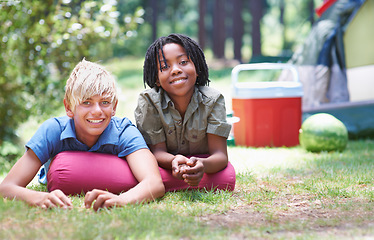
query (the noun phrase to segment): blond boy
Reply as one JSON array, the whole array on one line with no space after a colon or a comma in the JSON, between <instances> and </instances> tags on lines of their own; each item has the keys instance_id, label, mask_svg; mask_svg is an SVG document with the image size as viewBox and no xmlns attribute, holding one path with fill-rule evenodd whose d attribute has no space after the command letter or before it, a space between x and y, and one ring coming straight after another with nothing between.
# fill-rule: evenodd
<instances>
[{"instance_id":1,"label":"blond boy","mask_svg":"<svg viewBox=\"0 0 374 240\"><path fill-rule=\"evenodd\" d=\"M67 81L65 93L64 104L67 116L53 118L44 122L26 145L26 152L13 167L0 185L0 195L6 198L21 200L31 205L46 208L60 207L71 208L73 204L67 194L78 194L85 192L85 206L89 209L93 203L94 210L107 207L118 206L145 201L150 201L163 195L165 191L156 161L136 127L126 118L114 117L118 101L115 79L101 66L83 59L74 69ZM53 172L49 173L48 186L49 192L40 192L25 188L35 176L41 166L52 159ZM118 179L125 184L128 176L118 170L130 168L132 185L118 189L114 192L107 191ZM81 190L81 192L71 191L71 186ZM64 153L68 153L68 158L59 157ZM74 180L69 182L69 178L74 176ZM81 157L73 157L79 153ZM90 184L90 189L85 188ZM102 159L101 156L108 156Z\"/></svg>"}]
</instances>

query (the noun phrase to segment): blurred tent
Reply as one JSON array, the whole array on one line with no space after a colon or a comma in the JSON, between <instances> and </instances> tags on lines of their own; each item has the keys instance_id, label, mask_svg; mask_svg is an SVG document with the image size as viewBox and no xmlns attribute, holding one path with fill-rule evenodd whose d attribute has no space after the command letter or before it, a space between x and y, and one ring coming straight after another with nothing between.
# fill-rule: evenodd
<instances>
[{"instance_id":1,"label":"blurred tent","mask_svg":"<svg viewBox=\"0 0 374 240\"><path fill-rule=\"evenodd\" d=\"M351 138L374 137L374 48L372 44L374 37L374 0L326 0L316 11L319 18L313 26L311 31L306 40L293 55L289 62L297 67L300 80L303 85L304 94L303 99L303 119L315 113L322 112L330 113L340 119L346 125ZM280 77L280 81L290 79L285 71Z\"/></svg>"}]
</instances>

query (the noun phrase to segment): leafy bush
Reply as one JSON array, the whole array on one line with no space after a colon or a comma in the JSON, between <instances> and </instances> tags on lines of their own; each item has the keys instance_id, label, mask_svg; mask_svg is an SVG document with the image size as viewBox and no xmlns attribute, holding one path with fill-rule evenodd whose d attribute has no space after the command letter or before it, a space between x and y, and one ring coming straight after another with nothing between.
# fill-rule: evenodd
<instances>
[{"instance_id":1,"label":"leafy bush","mask_svg":"<svg viewBox=\"0 0 374 240\"><path fill-rule=\"evenodd\" d=\"M9 171L15 162L21 157L24 152L24 148L21 148L10 142L6 141L4 141L0 146L0 175L4 173Z\"/></svg>"},{"instance_id":2,"label":"leafy bush","mask_svg":"<svg viewBox=\"0 0 374 240\"><path fill-rule=\"evenodd\" d=\"M15 131L20 124L28 119L31 115L44 117L60 105L63 97L65 81L74 66L84 57L91 61L95 61L107 57L113 43L126 40L126 32L136 29L143 11L136 11L135 15L127 16L126 24L119 24L118 18L122 16L116 9L116 1L92 1L70 0L57 1L49 0L35 0L33 1L0 1L0 30L1 34L0 45L0 145L5 140L12 140L15 136Z\"/></svg>"}]
</instances>

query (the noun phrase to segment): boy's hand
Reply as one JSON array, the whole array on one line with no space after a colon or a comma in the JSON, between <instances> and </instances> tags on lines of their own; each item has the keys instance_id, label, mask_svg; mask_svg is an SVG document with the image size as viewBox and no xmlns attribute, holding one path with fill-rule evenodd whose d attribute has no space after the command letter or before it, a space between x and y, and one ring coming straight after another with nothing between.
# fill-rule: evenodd
<instances>
[{"instance_id":1,"label":"boy's hand","mask_svg":"<svg viewBox=\"0 0 374 240\"><path fill-rule=\"evenodd\" d=\"M123 203L121 198L117 195L103 190L94 189L94 190L87 192L85 196L84 202L85 206L88 210L91 206L94 201L93 208L96 212L97 211L101 208L110 208L116 206L122 206L126 204L124 203Z\"/></svg>"},{"instance_id":2,"label":"boy's hand","mask_svg":"<svg viewBox=\"0 0 374 240\"><path fill-rule=\"evenodd\" d=\"M182 176L185 172L187 168L189 168L187 164L188 158L182 155L178 155L180 154L176 155L172 162L172 173L174 177L178 179L183 180L183 178Z\"/></svg>"},{"instance_id":3,"label":"boy's hand","mask_svg":"<svg viewBox=\"0 0 374 240\"><path fill-rule=\"evenodd\" d=\"M61 190L55 190L49 193L46 193L42 199L36 205L41 207L42 208L46 209L58 207L63 208L72 208L72 204L71 199L66 196Z\"/></svg>"},{"instance_id":4,"label":"boy's hand","mask_svg":"<svg viewBox=\"0 0 374 240\"><path fill-rule=\"evenodd\" d=\"M202 178L205 171L205 169L203 163L195 157L191 157L186 163L186 165L189 167L185 169L184 174L182 174L182 176L185 182L191 186L198 186L198 185Z\"/></svg>"}]
</instances>

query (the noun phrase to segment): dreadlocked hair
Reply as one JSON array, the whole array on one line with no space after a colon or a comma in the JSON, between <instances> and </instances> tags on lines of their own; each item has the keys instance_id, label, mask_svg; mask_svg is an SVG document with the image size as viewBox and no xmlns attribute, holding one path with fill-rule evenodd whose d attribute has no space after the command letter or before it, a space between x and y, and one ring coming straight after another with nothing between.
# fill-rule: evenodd
<instances>
[{"instance_id":1,"label":"dreadlocked hair","mask_svg":"<svg viewBox=\"0 0 374 240\"><path fill-rule=\"evenodd\" d=\"M208 86L210 81L209 78L208 67L206 62L204 53L200 47L194 40L187 36L182 34L177 34L173 33L166 37L161 37L151 44L146 53L143 68L143 80L145 88L147 84L151 88L159 88L156 84L158 77L158 66L161 66L161 62L160 53L161 53L164 59L163 47L167 44L172 43L178 44L184 48L186 52L187 57L191 59L195 66L196 72L198 76L195 85L200 86Z\"/></svg>"}]
</instances>

